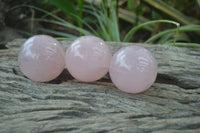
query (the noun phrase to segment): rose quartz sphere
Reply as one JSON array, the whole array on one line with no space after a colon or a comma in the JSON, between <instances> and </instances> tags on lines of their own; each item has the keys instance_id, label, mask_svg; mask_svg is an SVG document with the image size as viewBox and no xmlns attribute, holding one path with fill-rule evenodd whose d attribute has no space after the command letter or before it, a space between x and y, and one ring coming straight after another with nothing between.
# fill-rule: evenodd
<instances>
[{"instance_id":1,"label":"rose quartz sphere","mask_svg":"<svg viewBox=\"0 0 200 133\"><path fill-rule=\"evenodd\" d=\"M139 93L144 91L148 89L154 82L156 78L157 74L157 63L155 59L150 52L146 49L140 46L136 46L132 45L133 46L128 46L120 49L117 53L115 53L111 61L110 65L109 72L111 79L116 87L121 90L128 93Z\"/></svg>"},{"instance_id":2,"label":"rose quartz sphere","mask_svg":"<svg viewBox=\"0 0 200 133\"><path fill-rule=\"evenodd\" d=\"M65 54L63 49L61 45L58 41L51 37L46 35L37 35L30 38L22 45L19 53L18 60L19 66L23 74L29 78L34 81L42 82L46 82L55 79L63 70L65 66Z\"/></svg>"},{"instance_id":3,"label":"rose quartz sphere","mask_svg":"<svg viewBox=\"0 0 200 133\"><path fill-rule=\"evenodd\" d=\"M110 61L112 57L111 51L103 40L97 37L93 36L83 36L78 38L69 46L69 47L66 52L66 66L70 74L76 79L80 81L86 82L90 82L95 81L101 78L108 72Z\"/></svg>"}]
</instances>

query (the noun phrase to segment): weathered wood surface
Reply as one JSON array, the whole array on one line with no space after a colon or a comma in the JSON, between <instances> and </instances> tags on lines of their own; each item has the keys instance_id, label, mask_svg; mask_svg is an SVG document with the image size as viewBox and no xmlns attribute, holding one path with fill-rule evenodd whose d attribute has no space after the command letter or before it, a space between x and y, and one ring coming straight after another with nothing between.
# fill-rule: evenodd
<instances>
[{"instance_id":1,"label":"weathered wood surface","mask_svg":"<svg viewBox=\"0 0 200 133\"><path fill-rule=\"evenodd\" d=\"M5 133L25 133L70 132L96 132L100 133L113 132L124 132L145 133L147 132L162 133L170 132L175 133L200 133L200 49L193 49L154 45L142 45L153 52L158 62L159 67L158 76L155 84L146 92L139 94L130 94L124 93L114 87L108 75L99 81L91 83L85 83L79 82L73 79L66 70L56 79L48 83L35 83L23 76L18 67L17 59L19 47L25 40L16 40L7 44L7 49L0 50L0 132ZM130 44L108 43L113 53L121 47ZM70 43L64 40L62 43L66 48Z\"/></svg>"}]
</instances>

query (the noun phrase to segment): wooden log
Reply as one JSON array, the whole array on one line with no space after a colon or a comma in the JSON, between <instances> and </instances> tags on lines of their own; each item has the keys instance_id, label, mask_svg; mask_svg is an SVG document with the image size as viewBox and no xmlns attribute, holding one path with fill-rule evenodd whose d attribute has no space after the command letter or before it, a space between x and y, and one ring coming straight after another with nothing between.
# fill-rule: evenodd
<instances>
[{"instance_id":1,"label":"wooden log","mask_svg":"<svg viewBox=\"0 0 200 133\"><path fill-rule=\"evenodd\" d=\"M158 133L164 133L168 132L175 133L179 132L184 133L200 133L200 49L185 48L157 45L149 45L139 44L150 50L154 55L158 62L159 69L156 83L148 90L139 94L128 94L120 91L113 85L108 75L96 82L90 83L86 83L80 82L72 78L66 70L56 79L47 83L42 83L34 82L28 79L20 72L17 60L20 45L26 40L20 39L11 42L6 45L7 49L0 49L0 132L5 133L31 133L36 132L40 133L69 132L78 133L76 132L107 133L126 132L143 133L151 132ZM123 43L107 42L113 53L123 46L132 45L132 43ZM68 41L61 41L65 49L71 43Z\"/></svg>"}]
</instances>

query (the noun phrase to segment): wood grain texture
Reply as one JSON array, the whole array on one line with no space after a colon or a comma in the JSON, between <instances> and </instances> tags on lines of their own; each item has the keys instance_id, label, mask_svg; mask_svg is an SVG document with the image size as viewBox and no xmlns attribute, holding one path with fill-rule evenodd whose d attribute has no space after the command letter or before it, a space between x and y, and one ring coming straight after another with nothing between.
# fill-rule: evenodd
<instances>
[{"instance_id":1,"label":"wood grain texture","mask_svg":"<svg viewBox=\"0 0 200 133\"><path fill-rule=\"evenodd\" d=\"M200 49L181 48L157 45L142 45L153 53L158 62L159 68L158 74L156 82L150 89L143 93L139 94L130 94L124 93L114 87L108 75L96 82L90 83L83 83L73 79L66 70L56 79L47 83L37 83L30 80L23 76L18 67L17 58L20 45L26 40L20 39L11 42L6 45L8 49L0 50L0 132L5 133L53 133L57 132L61 133L70 132L77 133L81 132L96 133L114 133L118 132L143 133L151 132L156 133L199 133L200 131ZM107 42L113 53L122 47L131 44ZM61 41L65 49L71 43L68 41Z\"/></svg>"}]
</instances>

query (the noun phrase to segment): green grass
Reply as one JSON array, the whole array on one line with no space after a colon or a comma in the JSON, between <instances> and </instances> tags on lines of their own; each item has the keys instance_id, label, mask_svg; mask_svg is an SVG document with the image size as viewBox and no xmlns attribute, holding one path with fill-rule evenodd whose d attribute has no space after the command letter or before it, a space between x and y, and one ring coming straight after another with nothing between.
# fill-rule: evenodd
<instances>
[{"instance_id":1,"label":"green grass","mask_svg":"<svg viewBox=\"0 0 200 133\"><path fill-rule=\"evenodd\" d=\"M155 43L160 43L164 45L182 46L187 47L198 47L198 44L192 43L185 43L177 42L177 38L179 37L179 32L199 32L200 30L200 26L198 25L191 25L181 26L178 22L170 20L155 20L146 22L135 26L127 32L124 38L122 38L120 32L119 28L116 3L110 0L110 4L109 9L105 2L101 2L101 10L98 9L93 6L92 5L88 6L81 7L81 13L77 15L73 13L73 17L76 21L80 21L77 25L72 23L70 23L63 19L57 16L51 12L45 10L34 6L28 5L22 5L12 8L14 9L24 7L28 7L38 11L44 13L44 17L36 18L31 18L31 20L42 22L49 23L60 26L64 28L69 28L76 31L80 33L80 35L92 35L97 36L105 40L105 41L126 42L130 42L131 38L133 38L136 33L137 35L137 31L147 26L151 25L155 26L158 23L166 23L175 25L177 27L174 29L168 29L160 32L154 35L144 42L148 44ZM61 36L57 39L62 40L70 40L70 38L75 38L78 36L71 34L62 32L49 29L40 28L38 30L48 34L52 34L56 36ZM82 18L82 14L83 12L89 14L95 21L95 23L91 23ZM51 19L47 18L47 16L51 16Z\"/></svg>"}]
</instances>

